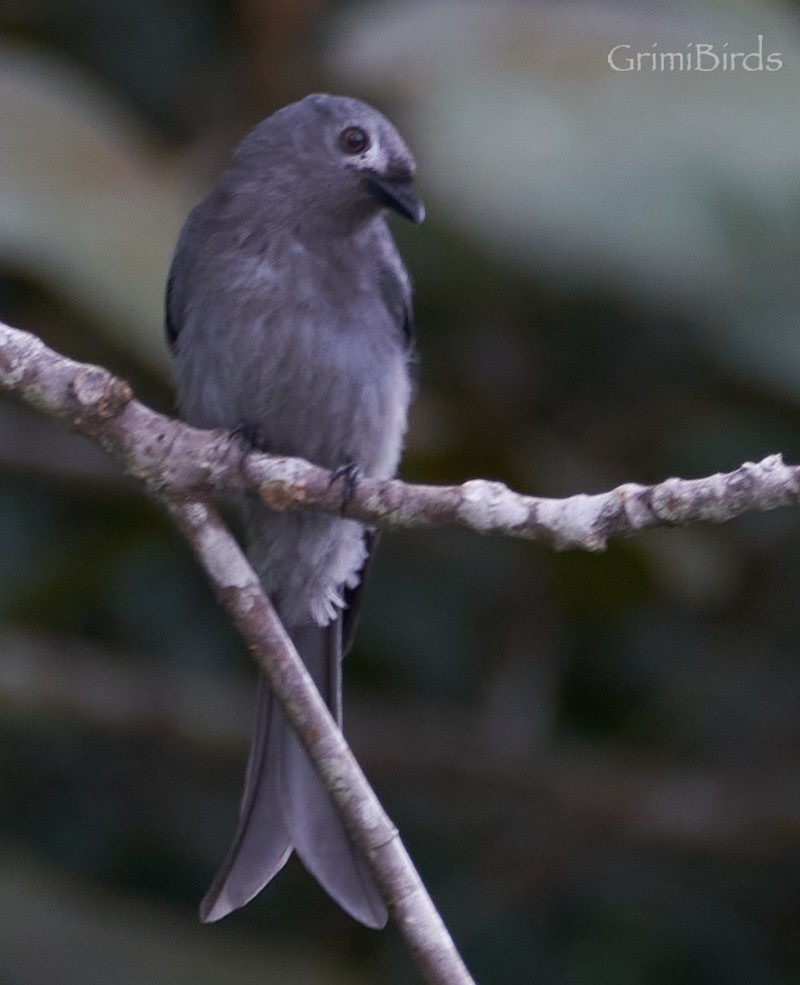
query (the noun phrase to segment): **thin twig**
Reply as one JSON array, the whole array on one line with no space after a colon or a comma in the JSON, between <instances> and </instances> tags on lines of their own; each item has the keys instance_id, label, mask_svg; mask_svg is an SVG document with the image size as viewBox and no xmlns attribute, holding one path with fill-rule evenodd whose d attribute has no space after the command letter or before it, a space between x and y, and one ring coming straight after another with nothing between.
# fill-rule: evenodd
<instances>
[{"instance_id":1,"label":"thin twig","mask_svg":"<svg viewBox=\"0 0 800 985\"><path fill-rule=\"evenodd\" d=\"M352 839L368 861L377 884L401 930L426 981L433 985L475 985L400 839L399 834L373 792L243 553L211 504L197 500L177 499L167 494L158 495L202 564L217 596L245 640L303 742L322 779L335 800Z\"/></svg>"}]
</instances>

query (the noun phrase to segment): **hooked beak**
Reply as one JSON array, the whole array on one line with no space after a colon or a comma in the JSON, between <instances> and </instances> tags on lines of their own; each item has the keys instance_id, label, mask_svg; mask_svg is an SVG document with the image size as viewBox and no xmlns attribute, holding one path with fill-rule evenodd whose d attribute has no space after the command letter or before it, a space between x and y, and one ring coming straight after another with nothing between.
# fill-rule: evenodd
<instances>
[{"instance_id":1,"label":"hooked beak","mask_svg":"<svg viewBox=\"0 0 800 985\"><path fill-rule=\"evenodd\" d=\"M370 194L382 205L393 210L418 225L425 219L425 208L416 191L411 177L395 178L385 178L372 174L367 183L367 188Z\"/></svg>"}]
</instances>

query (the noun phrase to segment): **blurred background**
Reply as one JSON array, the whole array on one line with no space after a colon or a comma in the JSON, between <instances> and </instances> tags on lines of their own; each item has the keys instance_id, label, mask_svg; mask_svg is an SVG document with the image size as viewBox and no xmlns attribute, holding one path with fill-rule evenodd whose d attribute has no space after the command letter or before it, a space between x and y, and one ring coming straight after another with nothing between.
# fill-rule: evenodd
<instances>
[{"instance_id":1,"label":"blurred background","mask_svg":"<svg viewBox=\"0 0 800 985\"><path fill-rule=\"evenodd\" d=\"M311 91L347 92L375 103L395 120L415 152L429 219L421 229L393 224L415 281L420 383L402 475L412 481L451 483L478 476L502 479L520 491L557 496L729 469L776 451L800 461L800 169L798 4L755 0L611 2L326 2L315 0L0 0L0 317L74 357L102 363L131 381L139 397L164 412L173 408L162 330L161 297L172 248L185 215L216 179L236 141L263 115ZM479 981L488 984L786 985L800 981L800 517L789 509L714 527L648 532L594 557L447 530L384 537L355 650L346 662L346 730ZM412 983L420 980L394 927L379 935L351 923L294 861L252 905L213 928L198 925L195 908L224 854L235 824L252 710L254 671L183 544L158 510L94 447L9 398L0 404L0 985L246 982ZM652 53L693 51L711 45L703 71L652 71ZM731 72L721 55L755 53ZM641 51L641 70L619 71Z\"/></svg>"}]
</instances>

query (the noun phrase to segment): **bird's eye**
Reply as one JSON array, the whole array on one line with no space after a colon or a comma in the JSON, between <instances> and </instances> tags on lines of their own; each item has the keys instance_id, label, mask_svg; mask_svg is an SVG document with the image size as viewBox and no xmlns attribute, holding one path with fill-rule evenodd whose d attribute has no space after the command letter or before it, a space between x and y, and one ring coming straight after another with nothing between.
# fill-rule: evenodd
<instances>
[{"instance_id":1,"label":"bird's eye","mask_svg":"<svg viewBox=\"0 0 800 985\"><path fill-rule=\"evenodd\" d=\"M362 153L368 148L370 143L369 138L365 131L358 127L352 126L343 130L339 137L339 144L341 148L345 153L353 155Z\"/></svg>"}]
</instances>

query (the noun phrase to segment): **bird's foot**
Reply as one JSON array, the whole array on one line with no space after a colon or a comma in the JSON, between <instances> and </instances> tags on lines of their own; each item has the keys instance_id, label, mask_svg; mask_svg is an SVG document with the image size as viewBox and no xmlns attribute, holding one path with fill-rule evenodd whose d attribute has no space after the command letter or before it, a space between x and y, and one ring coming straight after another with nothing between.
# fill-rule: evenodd
<instances>
[{"instance_id":1,"label":"bird's foot","mask_svg":"<svg viewBox=\"0 0 800 985\"><path fill-rule=\"evenodd\" d=\"M253 451L267 451L266 435L260 426L246 422L240 422L229 432L231 441L239 445L241 453L239 467L242 467L248 454Z\"/></svg>"},{"instance_id":2,"label":"bird's foot","mask_svg":"<svg viewBox=\"0 0 800 985\"><path fill-rule=\"evenodd\" d=\"M342 495L340 509L340 515L344 517L355 492L356 487L361 474L361 470L355 462L351 461L337 467L332 471L328 487L332 487L338 480L342 479Z\"/></svg>"}]
</instances>

